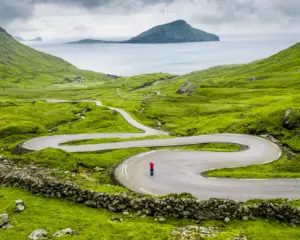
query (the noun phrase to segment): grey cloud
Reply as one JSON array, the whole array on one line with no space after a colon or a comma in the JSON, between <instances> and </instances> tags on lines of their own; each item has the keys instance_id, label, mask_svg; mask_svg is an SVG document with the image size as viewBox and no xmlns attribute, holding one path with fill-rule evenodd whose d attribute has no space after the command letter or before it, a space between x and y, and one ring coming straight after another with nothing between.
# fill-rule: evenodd
<instances>
[{"instance_id":1,"label":"grey cloud","mask_svg":"<svg viewBox=\"0 0 300 240\"><path fill-rule=\"evenodd\" d=\"M153 5L161 3L169 4L175 1L176 0L130 0L126 1L118 0L32 0L33 5L34 4L47 3L65 5L78 6L86 8L91 9L103 6L122 6L127 8L131 8L136 6L138 5L142 6Z\"/></svg>"},{"instance_id":2,"label":"grey cloud","mask_svg":"<svg viewBox=\"0 0 300 240\"><path fill-rule=\"evenodd\" d=\"M211 25L217 25L229 23L239 23L252 21L249 19L257 19L260 23L265 24L273 22L283 23L285 22L296 23L300 18L300 0L285 0L287 1L279 0L189 0L193 3L199 5L204 2L208 3L212 11L208 13L198 14L192 17L193 20L206 24Z\"/></svg>"},{"instance_id":3,"label":"grey cloud","mask_svg":"<svg viewBox=\"0 0 300 240\"><path fill-rule=\"evenodd\" d=\"M33 10L33 6L29 4L31 3L29 1L5 0L0 0L0 23L4 25L9 22L16 19L27 19L31 17Z\"/></svg>"},{"instance_id":4,"label":"grey cloud","mask_svg":"<svg viewBox=\"0 0 300 240\"><path fill-rule=\"evenodd\" d=\"M106 7L111 8L111 13L115 8L123 9L125 13L136 9L146 7L144 6L159 4L159 3L170 4L176 0L130 0L126 1L122 0L0 0L0 24L5 25L10 22L16 19L27 19L31 17L33 13L35 5L42 4L52 4L66 6L74 6L83 8L91 10L95 9L99 7Z\"/></svg>"},{"instance_id":5,"label":"grey cloud","mask_svg":"<svg viewBox=\"0 0 300 240\"><path fill-rule=\"evenodd\" d=\"M286 1L277 1L276 5L275 5L274 9L278 11L282 14L290 18L300 18L300 13L299 15L300 9L300 1L298 0L290 0Z\"/></svg>"},{"instance_id":6,"label":"grey cloud","mask_svg":"<svg viewBox=\"0 0 300 240\"><path fill-rule=\"evenodd\" d=\"M193 20L199 20L203 23L211 25L220 25L218 24L237 22L249 17L251 15L255 14L258 10L259 9L255 4L255 0L246 0L242 1L236 0L207 0L207 1L215 11L214 14L200 15L194 16Z\"/></svg>"}]
</instances>

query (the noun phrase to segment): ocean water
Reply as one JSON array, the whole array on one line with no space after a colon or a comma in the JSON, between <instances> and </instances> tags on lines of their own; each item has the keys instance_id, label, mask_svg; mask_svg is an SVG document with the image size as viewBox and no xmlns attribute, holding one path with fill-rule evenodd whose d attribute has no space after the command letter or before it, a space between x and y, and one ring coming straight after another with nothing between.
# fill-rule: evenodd
<instances>
[{"instance_id":1,"label":"ocean water","mask_svg":"<svg viewBox=\"0 0 300 240\"><path fill-rule=\"evenodd\" d=\"M166 72L176 74L184 74L195 71L202 70L214 66L228 64L236 64L247 63L252 61L270 56L300 41L300 35L292 34L287 35L257 36L228 36L221 38L220 42L187 43L171 44L93 44L75 45L56 43L39 43L31 42L26 44L38 50L63 58L78 67L78 68L122 76L128 76L146 73L161 72Z\"/></svg>"}]
</instances>

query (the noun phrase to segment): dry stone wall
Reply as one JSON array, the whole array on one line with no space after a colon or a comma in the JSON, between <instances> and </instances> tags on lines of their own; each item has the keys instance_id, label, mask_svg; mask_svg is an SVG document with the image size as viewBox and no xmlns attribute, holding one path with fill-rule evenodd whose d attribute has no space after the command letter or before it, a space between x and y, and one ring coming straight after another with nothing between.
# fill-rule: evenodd
<instances>
[{"instance_id":1,"label":"dry stone wall","mask_svg":"<svg viewBox=\"0 0 300 240\"><path fill-rule=\"evenodd\" d=\"M84 190L69 182L61 182L50 176L50 174L35 167L21 168L16 168L0 163L0 186L16 187L24 189L34 193L43 195L47 197L57 197L71 200L78 203L83 203L90 207L107 209L114 212L124 212L129 213L133 212L141 215L186 218L194 219L202 221L209 220L222 220L229 221L233 219L253 220L257 217L272 218L293 224L300 224L300 208L294 208L285 204L275 204L267 202L263 202L246 206L239 202L232 200L228 200L212 199L205 201L189 198L184 198L168 197L161 199L146 197L139 197L139 198L122 193L113 195L88 190Z\"/></svg>"}]
</instances>

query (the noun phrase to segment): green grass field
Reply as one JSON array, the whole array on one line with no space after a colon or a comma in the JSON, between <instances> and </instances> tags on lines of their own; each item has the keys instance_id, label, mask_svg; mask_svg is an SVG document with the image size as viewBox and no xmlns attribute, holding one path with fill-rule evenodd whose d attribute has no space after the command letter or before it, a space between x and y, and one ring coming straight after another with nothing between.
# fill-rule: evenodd
<instances>
[{"instance_id":1,"label":"green grass field","mask_svg":"<svg viewBox=\"0 0 300 240\"><path fill-rule=\"evenodd\" d=\"M100 108L91 103L72 103L52 104L32 99L93 99L102 100L105 105L125 109L136 119L146 125L157 128L160 121L162 129L171 132L171 137L215 133L271 134L295 152L300 152L300 124L290 131L282 125L286 109L291 109L296 112L294 120L300 123L300 90L300 43L269 58L242 65L221 66L180 76L165 73L147 74L113 80L104 74L80 70L61 59L34 50L14 40L5 33L0 31L0 154L24 164L34 163L39 166L56 169L55 175L62 180L71 180L83 188L112 193L129 191L121 187L113 185L109 174L116 165L133 155L154 149L146 148L119 150L90 153L68 153L60 150L50 149L20 155L16 148L20 143L35 137L56 134L105 132L140 132L127 124L119 114L106 108ZM156 223L153 218L123 217L126 222L119 224L109 222L110 217L120 215L105 211L92 209L63 200L42 198L16 189L0 187L0 212L8 212L15 227L8 230L0 231L0 239L26 239L31 231L43 227L52 233L63 228L71 227L79 233L74 239L133 239L168 239L171 231L175 228L195 223L187 220L169 220L164 224ZM254 222L233 221L228 224L221 222L208 222L203 225L220 227L223 233L217 239L229 239L240 233L246 234L249 239L300 239L299 229L273 222L258 220ZM270 164L231 169L221 169L207 172L207 176L220 177L251 178L300 178L300 159L297 154L291 159L285 155L279 160ZM215 143L180 147L173 147L168 149L215 151L238 151L242 146ZM12 211L15 199L24 199L27 207L25 212L17 214ZM177 90L186 82L192 82L197 87L193 92L178 95ZM70 144L88 144L134 140L138 139L97 139ZM67 79L73 79L78 76L84 77L85 84L67 83ZM102 171L96 171L97 166ZM79 114L86 117L81 119Z\"/></svg>"},{"instance_id":2,"label":"green grass field","mask_svg":"<svg viewBox=\"0 0 300 240\"><path fill-rule=\"evenodd\" d=\"M27 192L15 189L0 187L0 213L9 213L10 222L14 227L10 229L0 231L0 239L6 240L17 239L27 239L28 235L34 230L42 228L48 231L51 235L62 229L69 228L75 230L78 235L71 237L67 236L60 239L92 239L111 240L115 239L134 240L140 240L144 239L155 240L165 240L169 239L172 230L181 227L192 225L197 225L194 221L188 220L176 220L170 219L163 223L159 223L150 217L143 218L136 216L126 216L99 209L93 209L64 200L60 199L49 199L32 195ZM259 219L249 222L235 220L228 223L213 221L200 223L203 226L212 226L217 227L222 231L216 238L203 238L205 239L228 240L234 237L238 234L245 234L250 240L267 240L284 239L295 240L300 238L300 228L295 228L271 221L265 221ZM26 203L26 210L21 213L14 212L14 200L21 199ZM109 220L113 217L118 217L123 219L124 223L114 223Z\"/></svg>"}]
</instances>

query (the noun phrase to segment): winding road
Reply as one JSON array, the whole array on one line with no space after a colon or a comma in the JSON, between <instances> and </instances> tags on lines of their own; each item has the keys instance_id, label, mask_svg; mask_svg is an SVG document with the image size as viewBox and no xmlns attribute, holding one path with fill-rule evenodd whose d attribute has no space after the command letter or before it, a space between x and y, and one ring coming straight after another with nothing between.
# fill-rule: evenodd
<instances>
[{"instance_id":1,"label":"winding road","mask_svg":"<svg viewBox=\"0 0 300 240\"><path fill-rule=\"evenodd\" d=\"M106 133L84 134L76 134L49 136L39 137L28 141L23 144L23 148L36 151L51 147L64 150L70 152L86 152L143 147L158 147L191 145L203 143L231 143L244 145L248 147L246 150L238 152L217 152L162 150L143 153L129 158L119 165L115 171L115 176L118 181L127 188L137 192L160 196L175 193L189 192L200 199L208 199L212 197L221 198L227 198L239 200L283 198L299 199L300 195L300 179L230 179L208 178L201 175L202 172L211 169L226 168L268 163L279 159L281 155L281 150L277 145L265 139L256 136L233 134L223 134L205 135L164 139L143 140L135 141L111 143L87 145L71 146L61 146L61 144L73 141L106 138L121 138L144 137L154 135L169 135L166 132L150 128L141 124L132 118L128 113L123 110L109 107L114 110L120 113L129 124L143 131L143 133ZM156 166L154 178L149 176L149 161L154 162ZM91 100L79 101L53 100L47 100L45 101L53 103L74 102L91 102ZM103 106L100 101L94 101L99 108Z\"/></svg>"}]
</instances>

